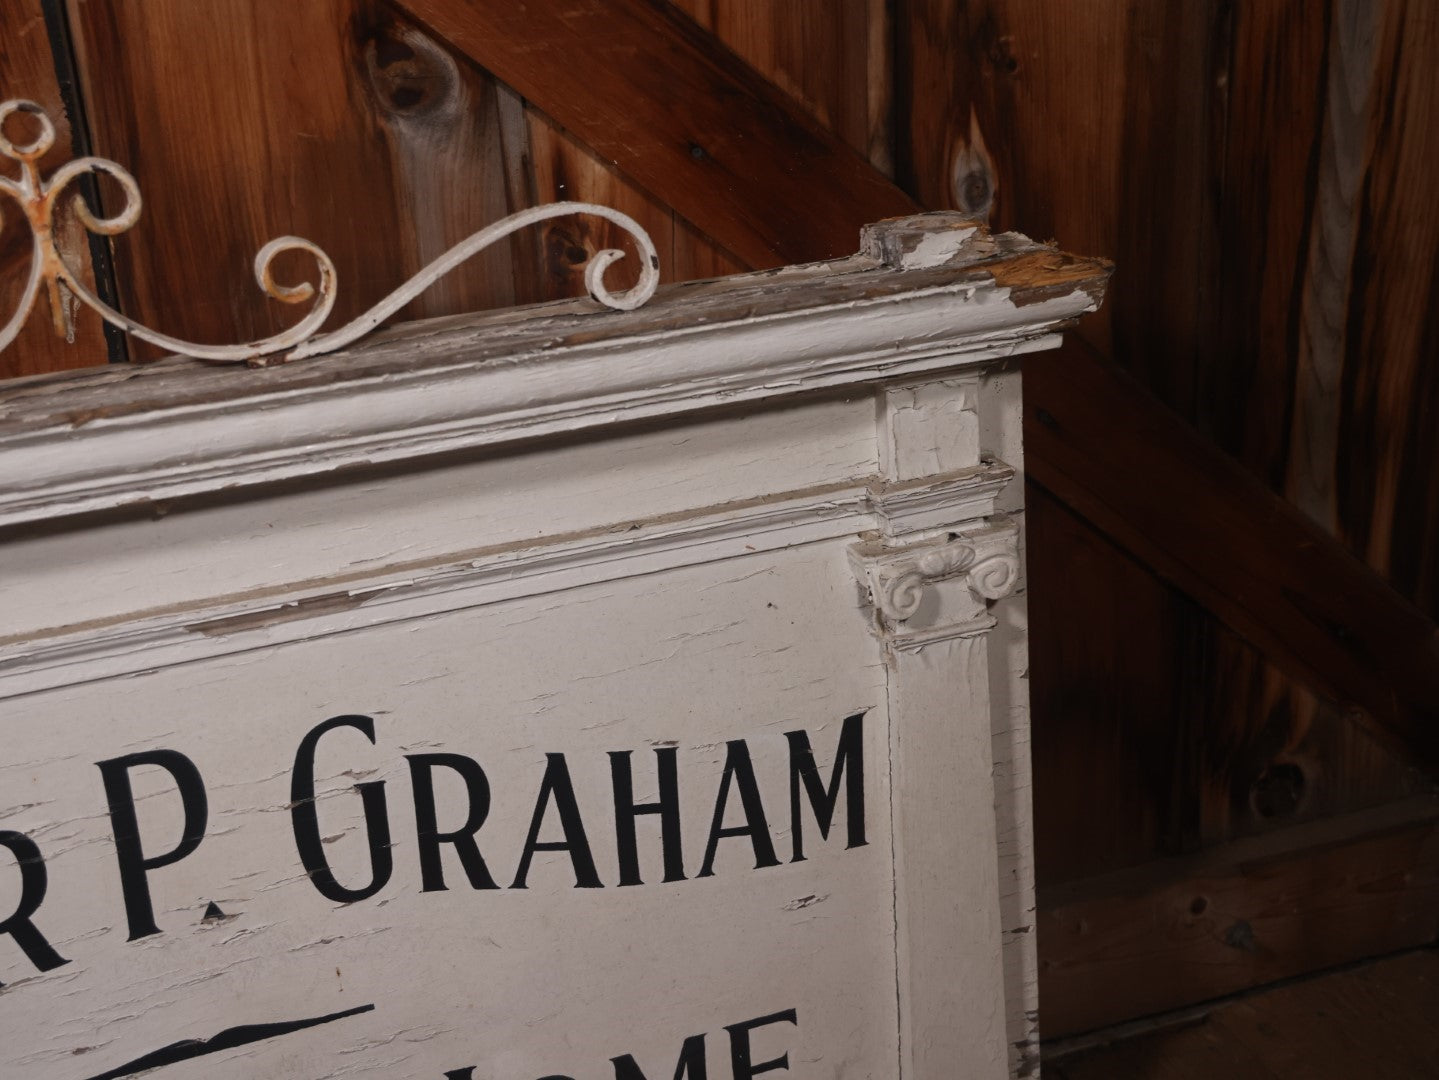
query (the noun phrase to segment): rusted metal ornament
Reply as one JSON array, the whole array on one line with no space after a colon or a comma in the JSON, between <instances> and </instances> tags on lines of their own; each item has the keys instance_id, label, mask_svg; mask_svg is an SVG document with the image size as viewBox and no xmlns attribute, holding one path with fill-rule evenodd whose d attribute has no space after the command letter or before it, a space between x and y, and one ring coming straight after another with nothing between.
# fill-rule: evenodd
<instances>
[{"instance_id":1,"label":"rusted metal ornament","mask_svg":"<svg viewBox=\"0 0 1439 1080\"><path fill-rule=\"evenodd\" d=\"M112 237L128 230L138 221L143 204L139 187L131 173L113 161L91 155L75 159L55 170L47 182L40 174L39 162L53 146L56 129L39 104L17 98L0 103L0 154L20 165L19 179L0 176L0 192L14 199L30 223L33 240L30 272L17 309L0 330L0 351L7 347L18 335L45 285L57 334L70 339L70 306L75 300L94 310L106 321L143 340L176 353L218 363L243 363L260 366L333 352L363 337L464 261L504 237L538 222L575 214L598 216L622 228L635 242L642 262L638 282L628 290L612 291L603 284L604 273L625 254L616 248L599 251L590 259L584 277L590 297L613 310L634 310L651 298L659 282L658 254L649 236L633 218L612 208L583 202L561 202L519 211L477 232L434 260L408 281L354 320L331 332L319 334L334 305L338 278L332 261L318 245L297 236L282 236L269 241L256 254L253 273L260 288L271 298L291 304L314 300L309 312L292 327L273 336L242 344L220 345L190 342L147 328L105 303L83 283L80 275L67 263L54 237L55 210L68 185L90 171L113 177L124 194L124 206L113 216L97 217L78 193L69 204L80 221L90 232ZM318 266L318 287L308 282L287 286L272 275L275 258L292 249L308 253ZM40 128L33 141L18 145L3 134L6 122L16 113L28 114Z\"/></svg>"}]
</instances>

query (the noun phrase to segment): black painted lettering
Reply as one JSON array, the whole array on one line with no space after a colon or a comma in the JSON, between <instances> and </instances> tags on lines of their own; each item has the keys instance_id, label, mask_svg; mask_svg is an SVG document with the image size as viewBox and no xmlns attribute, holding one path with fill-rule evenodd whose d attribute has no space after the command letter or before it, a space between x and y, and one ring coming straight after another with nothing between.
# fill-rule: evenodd
<instances>
[{"instance_id":1,"label":"black painted lettering","mask_svg":"<svg viewBox=\"0 0 1439 1080\"><path fill-rule=\"evenodd\" d=\"M340 884L331 871L322 844L315 801L314 771L316 750L320 739L329 731L343 727L359 730L373 745L375 741L374 720L368 716L347 715L329 718L308 732L298 748L292 774L291 797L292 827L301 861L316 889L327 898L340 903L364 900L382 889L391 876L393 865L384 781L370 781L357 784L355 789L360 793L372 871L370 884L354 890Z\"/></svg>"},{"instance_id":2,"label":"black painted lettering","mask_svg":"<svg viewBox=\"0 0 1439 1080\"><path fill-rule=\"evenodd\" d=\"M512 888L527 889L527 879L534 853L538 851L568 851L576 878L576 888L603 888L596 870L594 860L580 814L565 756L561 753L549 753L529 832ZM558 810L565 840L540 842L538 838L551 800Z\"/></svg>"},{"instance_id":3,"label":"black painted lettering","mask_svg":"<svg viewBox=\"0 0 1439 1080\"><path fill-rule=\"evenodd\" d=\"M748 747L742 739L727 742L727 753L702 867L697 877L713 876L713 864L720 838L746 836L750 838L756 861L756 869L778 865ZM745 819L745 825L723 828L731 782L738 787Z\"/></svg>"},{"instance_id":4,"label":"black painted lettering","mask_svg":"<svg viewBox=\"0 0 1439 1080\"><path fill-rule=\"evenodd\" d=\"M704 1032L688 1037L684 1042L673 1076L673 1080L708 1080ZM631 1054L612 1059L615 1080L648 1080Z\"/></svg>"},{"instance_id":5,"label":"black painted lettering","mask_svg":"<svg viewBox=\"0 0 1439 1080\"><path fill-rule=\"evenodd\" d=\"M730 1037L733 1080L750 1080L763 1073L780 1070L789 1071L788 1052L779 1057L762 1062L752 1062L750 1035L755 1029L782 1022L787 1022L797 1026L797 1012L793 1008L738 1024L725 1026Z\"/></svg>"},{"instance_id":6,"label":"black painted lettering","mask_svg":"<svg viewBox=\"0 0 1439 1080\"><path fill-rule=\"evenodd\" d=\"M848 717L843 721L828 788L821 781L808 734L802 730L785 733L789 746L790 792L793 852L792 862L804 861L801 807L801 786L807 796L823 840L828 839L838 801L841 778L846 780L847 849L866 845L863 742L863 712Z\"/></svg>"},{"instance_id":7,"label":"black painted lettering","mask_svg":"<svg viewBox=\"0 0 1439 1080\"><path fill-rule=\"evenodd\" d=\"M660 815L665 883L686 880L681 842L681 823L678 784L677 749L669 747L655 749L658 774L658 802L639 804L634 802L631 751L609 752L615 804L617 847L621 887L643 884L639 866L636 825L638 815Z\"/></svg>"},{"instance_id":8,"label":"black painted lettering","mask_svg":"<svg viewBox=\"0 0 1439 1080\"><path fill-rule=\"evenodd\" d=\"M46 895L48 880L47 870L37 845L23 833L5 830L0 832L0 846L8 848L15 858L21 874L20 898L15 911L0 923L0 935L9 935L24 953L29 962L43 973L71 962L59 955L37 928L32 921Z\"/></svg>"},{"instance_id":9,"label":"black painted lettering","mask_svg":"<svg viewBox=\"0 0 1439 1080\"><path fill-rule=\"evenodd\" d=\"M196 850L204 836L208 820L207 795L198 769L188 757L174 750L162 749L133 754L98 762L108 802L131 941L159 933L155 920L147 875L149 871L173 864ZM182 801L183 821L180 840L170 851L148 858L144 857L129 770L145 765L157 766L168 772L175 781Z\"/></svg>"},{"instance_id":10,"label":"black painted lettering","mask_svg":"<svg viewBox=\"0 0 1439 1080\"><path fill-rule=\"evenodd\" d=\"M498 888L486 865L474 837L485 821L491 805L490 787L486 776L479 763L466 756L446 753L408 755L415 801L417 840L423 892L446 891L440 852L441 844L452 844L473 889L494 889ZM447 768L458 774L464 780L468 798L469 812L463 825L458 830L439 832L433 782L434 768Z\"/></svg>"}]
</instances>

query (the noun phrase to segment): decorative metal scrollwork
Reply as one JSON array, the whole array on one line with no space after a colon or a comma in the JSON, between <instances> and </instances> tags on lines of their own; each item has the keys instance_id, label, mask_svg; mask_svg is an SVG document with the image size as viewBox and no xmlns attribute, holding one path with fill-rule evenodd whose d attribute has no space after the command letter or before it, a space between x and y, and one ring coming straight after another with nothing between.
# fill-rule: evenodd
<instances>
[{"instance_id":1,"label":"decorative metal scrollwork","mask_svg":"<svg viewBox=\"0 0 1439 1080\"><path fill-rule=\"evenodd\" d=\"M258 285L269 297L289 304L315 300L309 312L295 325L276 335L240 345L214 345L189 342L146 328L105 303L86 286L79 275L65 260L54 238L56 208L70 183L89 172L107 175L118 183L126 200L117 214L97 218L81 196L75 194L70 204L79 221L93 233L112 237L133 227L140 215L143 200L133 175L115 162L92 156L77 158L56 169L47 181L40 176L39 162L54 144L55 127L39 105L28 100L9 100L0 105L0 154L21 165L19 180L0 175L0 191L15 200L30 221L33 243L30 272L15 313L0 330L0 351L14 340L37 301L42 284L47 288L57 332L65 336L72 297L97 312L103 319L141 339L174 352L209 361L259 366L332 352L360 339L419 295L428 286L485 247L529 225L557 217L579 214L598 216L622 228L635 242L642 262L638 282L630 289L614 292L604 286L604 273L625 254L613 248L593 254L585 270L586 289L597 302L616 310L634 310L654 295L659 279L658 254L649 236L633 218L609 207L579 202L560 202L518 212L475 233L427 265L409 281L354 320L329 333L317 334L336 302L337 275L332 261L317 245L293 235L273 239L257 252L253 268ZM304 251L314 258L319 274L318 289L307 281L291 286L277 282L271 269L281 252ZM40 133L29 143L16 144L4 135L4 124L16 113L29 114Z\"/></svg>"}]
</instances>

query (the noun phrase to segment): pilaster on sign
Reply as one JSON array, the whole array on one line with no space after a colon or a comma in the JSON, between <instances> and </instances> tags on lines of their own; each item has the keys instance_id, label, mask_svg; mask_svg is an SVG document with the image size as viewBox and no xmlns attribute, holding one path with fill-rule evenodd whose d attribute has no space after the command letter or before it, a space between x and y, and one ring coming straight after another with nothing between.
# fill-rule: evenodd
<instances>
[{"instance_id":1,"label":"pilaster on sign","mask_svg":"<svg viewBox=\"0 0 1439 1080\"><path fill-rule=\"evenodd\" d=\"M869 541L850 547L850 561L867 593L874 617L873 627L889 648L900 651L915 650L940 641L983 634L997 624L987 605L1012 593L1019 578L1019 528L1014 521L1000 514L978 526L897 547L886 541Z\"/></svg>"}]
</instances>

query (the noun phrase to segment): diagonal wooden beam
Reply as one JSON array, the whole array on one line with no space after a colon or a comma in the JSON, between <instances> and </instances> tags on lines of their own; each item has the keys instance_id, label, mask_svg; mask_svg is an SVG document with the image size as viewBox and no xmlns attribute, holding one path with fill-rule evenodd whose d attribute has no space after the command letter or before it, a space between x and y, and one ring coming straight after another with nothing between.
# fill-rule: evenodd
<instances>
[{"instance_id":1,"label":"diagonal wooden beam","mask_svg":"<svg viewBox=\"0 0 1439 1080\"><path fill-rule=\"evenodd\" d=\"M403 0L412 14L530 101L651 194L700 227L726 249L755 269L852 254L859 229L872 221L915 212L919 207L851 148L666 0Z\"/></svg>"},{"instance_id":2,"label":"diagonal wooden beam","mask_svg":"<svg viewBox=\"0 0 1439 1080\"><path fill-rule=\"evenodd\" d=\"M1077 335L1071 334L1058 352L1036 355L1025 364L1025 437L1028 474L1155 572L1195 599L1293 677L1346 704L1359 707L1382 740L1432 769L1439 765L1439 628L1336 540L1191 427Z\"/></svg>"},{"instance_id":3,"label":"diagonal wooden beam","mask_svg":"<svg viewBox=\"0 0 1439 1080\"><path fill-rule=\"evenodd\" d=\"M1026 364L1027 465L1030 476L1264 652L1290 675L1363 710L1386 740L1431 768L1439 767L1439 629L1340 545L1105 360L1073 339L1060 354L1036 354ZM850 254L862 224L915 210L912 200L807 115L800 106L664 0L403 0L414 15L511 86L646 189L754 268Z\"/></svg>"}]
</instances>

